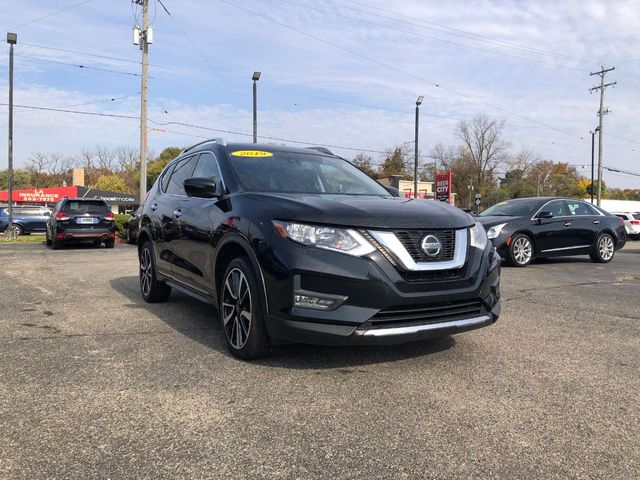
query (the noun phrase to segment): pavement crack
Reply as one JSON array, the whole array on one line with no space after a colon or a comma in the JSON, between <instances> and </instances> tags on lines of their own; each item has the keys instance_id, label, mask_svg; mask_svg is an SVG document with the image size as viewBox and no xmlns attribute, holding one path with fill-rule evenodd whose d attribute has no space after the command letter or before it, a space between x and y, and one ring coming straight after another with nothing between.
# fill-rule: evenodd
<instances>
[{"instance_id":1,"label":"pavement crack","mask_svg":"<svg viewBox=\"0 0 640 480\"><path fill-rule=\"evenodd\" d=\"M518 293L528 293L537 291L554 290L567 288L574 287L584 286L599 285L607 285L623 283L629 281L633 281L636 279L630 278L623 278L621 279L617 279L613 281L596 281L575 283L544 287L540 287L524 289L517 290ZM521 296L510 297L508 298L502 297L502 301L509 301L529 298L529 295L519 295Z\"/></svg>"},{"instance_id":2,"label":"pavement crack","mask_svg":"<svg viewBox=\"0 0 640 480\"><path fill-rule=\"evenodd\" d=\"M214 331L218 329L212 328L208 328L178 329L155 331L131 332L126 333L112 332L89 334L77 333L79 334L67 334L43 336L19 337L19 340L24 340L58 339L81 337L121 337L147 335L163 334L176 333L186 333L204 331Z\"/></svg>"},{"instance_id":3,"label":"pavement crack","mask_svg":"<svg viewBox=\"0 0 640 480\"><path fill-rule=\"evenodd\" d=\"M552 308L568 310L576 312L596 313L605 315L616 318L620 318L632 320L640 320L640 317L636 316L631 316L600 311L592 309L585 309L574 306L567 306L545 303L540 302L532 300L527 297L519 297L517 298L525 301L523 302L534 304L540 306L544 306ZM601 282L604 283L609 283L607 282Z\"/></svg>"}]
</instances>

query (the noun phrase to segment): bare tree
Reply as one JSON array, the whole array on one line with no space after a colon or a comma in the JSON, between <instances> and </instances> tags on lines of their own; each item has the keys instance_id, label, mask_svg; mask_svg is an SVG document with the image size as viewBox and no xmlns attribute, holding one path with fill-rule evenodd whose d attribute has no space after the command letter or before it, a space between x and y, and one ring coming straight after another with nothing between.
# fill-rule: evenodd
<instances>
[{"instance_id":1,"label":"bare tree","mask_svg":"<svg viewBox=\"0 0 640 480\"><path fill-rule=\"evenodd\" d=\"M462 121L458 123L455 132L456 136L462 141L464 149L474 169L475 183L480 193L484 193L492 189L495 182L495 172L509 157L508 151L509 143L503 140L502 135L504 120L491 119L483 114L475 117L470 121Z\"/></svg>"},{"instance_id":2,"label":"bare tree","mask_svg":"<svg viewBox=\"0 0 640 480\"><path fill-rule=\"evenodd\" d=\"M95 146L95 157L98 169L102 171L113 171L113 166L114 160L116 156L115 152L111 150L107 147L100 145Z\"/></svg>"},{"instance_id":3,"label":"bare tree","mask_svg":"<svg viewBox=\"0 0 640 480\"><path fill-rule=\"evenodd\" d=\"M121 146L116 149L114 153L115 157L116 167L117 171L120 172L132 173L139 168L139 154L137 149L133 147L129 146Z\"/></svg>"}]
</instances>

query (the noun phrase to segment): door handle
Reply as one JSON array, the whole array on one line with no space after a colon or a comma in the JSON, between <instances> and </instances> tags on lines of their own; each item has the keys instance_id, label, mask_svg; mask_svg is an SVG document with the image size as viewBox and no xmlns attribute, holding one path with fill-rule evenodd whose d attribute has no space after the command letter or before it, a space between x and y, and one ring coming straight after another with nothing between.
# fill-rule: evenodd
<instances>
[{"instance_id":1,"label":"door handle","mask_svg":"<svg viewBox=\"0 0 640 480\"><path fill-rule=\"evenodd\" d=\"M158 204L154 202L151 206L152 207L150 207L152 211L156 211L158 207Z\"/></svg>"},{"instance_id":2,"label":"door handle","mask_svg":"<svg viewBox=\"0 0 640 480\"><path fill-rule=\"evenodd\" d=\"M595 220L594 222L593 220L593 224L597 225L601 222L599 220Z\"/></svg>"},{"instance_id":3,"label":"door handle","mask_svg":"<svg viewBox=\"0 0 640 480\"><path fill-rule=\"evenodd\" d=\"M182 215L183 214L182 210L178 208L179 209L175 209L173 213L175 218L180 218Z\"/></svg>"},{"instance_id":4,"label":"door handle","mask_svg":"<svg viewBox=\"0 0 640 480\"><path fill-rule=\"evenodd\" d=\"M571 226L572 224L572 222L566 222L562 225L567 226Z\"/></svg>"}]
</instances>

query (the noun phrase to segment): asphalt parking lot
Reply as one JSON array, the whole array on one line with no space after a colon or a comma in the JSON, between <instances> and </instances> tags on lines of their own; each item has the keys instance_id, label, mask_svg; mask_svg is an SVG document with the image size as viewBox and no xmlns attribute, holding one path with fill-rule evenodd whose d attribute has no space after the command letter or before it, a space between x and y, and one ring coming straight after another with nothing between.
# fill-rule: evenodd
<instances>
[{"instance_id":1,"label":"asphalt parking lot","mask_svg":"<svg viewBox=\"0 0 640 480\"><path fill-rule=\"evenodd\" d=\"M393 347L332 348L309 346L281 346L267 359L247 364L228 355L214 309L174 291L168 304L145 305L138 291L136 247L117 244L115 250L75 247L56 252L39 245L0 245L0 432L0 478L8 478L416 478L640 478L640 241L629 245L608 265L595 265L586 257L549 260L523 269L503 269L503 315L495 326L445 339Z\"/></svg>"}]
</instances>

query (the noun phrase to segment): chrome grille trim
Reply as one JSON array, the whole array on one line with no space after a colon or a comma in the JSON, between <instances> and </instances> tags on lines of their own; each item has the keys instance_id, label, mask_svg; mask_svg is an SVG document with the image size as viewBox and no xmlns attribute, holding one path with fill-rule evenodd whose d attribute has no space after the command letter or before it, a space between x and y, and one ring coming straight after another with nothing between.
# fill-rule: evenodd
<instances>
[{"instance_id":1,"label":"chrome grille trim","mask_svg":"<svg viewBox=\"0 0 640 480\"><path fill-rule=\"evenodd\" d=\"M415 262L409 253L393 231L381 231L369 230L368 233L391 254L399 265L406 270L415 271L427 271L453 269L462 267L466 261L468 242L468 229L459 229L455 231L455 247L453 259L447 261L429 262Z\"/></svg>"}]
</instances>

